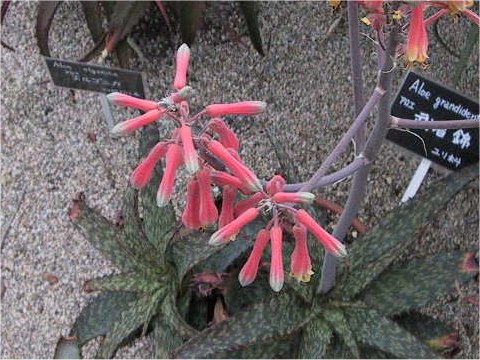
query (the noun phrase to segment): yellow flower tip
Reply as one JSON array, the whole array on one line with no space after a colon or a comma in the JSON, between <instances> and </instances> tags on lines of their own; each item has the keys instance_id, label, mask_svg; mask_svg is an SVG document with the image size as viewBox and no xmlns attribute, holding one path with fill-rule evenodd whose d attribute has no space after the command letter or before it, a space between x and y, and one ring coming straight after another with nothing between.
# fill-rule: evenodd
<instances>
[{"instance_id":1,"label":"yellow flower tip","mask_svg":"<svg viewBox=\"0 0 480 360\"><path fill-rule=\"evenodd\" d=\"M367 18L369 17L364 17L360 19L362 22L368 26L371 26L371 21Z\"/></svg>"},{"instance_id":2,"label":"yellow flower tip","mask_svg":"<svg viewBox=\"0 0 480 360\"><path fill-rule=\"evenodd\" d=\"M303 282L305 283L310 282L311 278L311 277L314 273L311 269L306 272L307 273L299 274L293 274L291 271L289 275L294 278L299 282Z\"/></svg>"},{"instance_id":3,"label":"yellow flower tip","mask_svg":"<svg viewBox=\"0 0 480 360\"><path fill-rule=\"evenodd\" d=\"M395 10L394 12L393 10L392 17L394 20L398 20L402 19L403 15L402 17L402 12L398 10Z\"/></svg>"}]
</instances>

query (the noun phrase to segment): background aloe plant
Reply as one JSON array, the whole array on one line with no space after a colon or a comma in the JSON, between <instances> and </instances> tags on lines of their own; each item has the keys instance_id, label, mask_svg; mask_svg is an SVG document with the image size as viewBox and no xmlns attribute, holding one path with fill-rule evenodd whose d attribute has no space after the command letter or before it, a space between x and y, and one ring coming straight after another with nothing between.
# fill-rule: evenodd
<instances>
[{"instance_id":1,"label":"background aloe plant","mask_svg":"<svg viewBox=\"0 0 480 360\"><path fill-rule=\"evenodd\" d=\"M304 284L289 280L285 289L279 294L268 291L266 271L261 272L256 283L242 289L235 279L256 232L263 225L260 221L249 226L234 243L219 248L207 245L208 233L196 232L181 235L172 206L158 208L155 203L156 181L141 191L128 189L125 195L124 221L121 227L111 223L86 204L85 199L79 198L75 205L80 210L72 220L75 225L91 243L116 265L121 273L86 281L84 290L99 292L81 312L71 330L70 337L62 339L57 346L56 357L79 356L81 347L96 336L105 336L96 356L106 358L114 356L116 350L137 336L148 334L154 339L154 357L207 358L292 358L407 357L430 358L458 345L456 334L452 328L432 318L419 314L416 310L454 289L455 284L467 282L476 276L478 269L475 254L456 251L416 259L408 263L398 263L399 259L428 220L477 175L477 168L468 168L460 173L452 174L433 185L416 199L395 209L380 223L350 246L348 259L340 264L338 286L326 295L315 295L316 281ZM149 127L142 132L140 152L143 156L156 140L157 132ZM157 166L157 178L161 175Z\"/></svg>"},{"instance_id":2,"label":"background aloe plant","mask_svg":"<svg viewBox=\"0 0 480 360\"><path fill-rule=\"evenodd\" d=\"M127 41L128 36L152 6L157 6L168 30L166 35L170 36L173 31L172 18L169 13L175 13L174 18L177 22L182 41L190 45L194 41L196 34L203 22L203 14L208 2L201 1L192 1L172 2L159 0L154 2L148 1L81 1L82 8L86 22L95 45L90 49L86 50L81 60L86 61L90 60L97 56L105 49L110 53L115 52L122 67L127 67L131 53L131 47ZM39 5L36 24L35 34L41 55L50 56L49 33L57 9L63 1L41 1ZM245 21L252 44L259 54L264 55L257 14L257 4L253 2L238 1L238 5L244 17ZM4 14L2 9L2 20ZM103 23L107 24L106 29Z\"/></svg>"}]
</instances>

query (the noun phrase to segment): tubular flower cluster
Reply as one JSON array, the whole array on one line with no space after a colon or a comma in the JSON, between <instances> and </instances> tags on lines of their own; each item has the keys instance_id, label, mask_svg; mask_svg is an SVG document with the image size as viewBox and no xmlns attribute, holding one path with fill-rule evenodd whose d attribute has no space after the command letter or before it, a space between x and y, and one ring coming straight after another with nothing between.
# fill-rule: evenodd
<instances>
[{"instance_id":1,"label":"tubular flower cluster","mask_svg":"<svg viewBox=\"0 0 480 360\"><path fill-rule=\"evenodd\" d=\"M193 95L193 89L187 85L187 77L191 54L188 45L182 44L176 54L176 66L173 84L174 92L157 102L119 93L112 93L106 96L112 104L131 107L146 112L138 116L118 124L111 129L111 135L118 136L132 134L135 130L163 119L173 121L175 127L170 138L158 143L135 169L129 178L132 186L139 189L147 185L151 179L156 165L164 157L166 162L163 176L157 194L157 206L165 206L170 201L178 168L183 165L191 176L187 186L187 203L182 215L182 220L185 226L191 229L197 229L214 224L218 218L218 213L211 190L212 182L222 186L228 185L232 188L223 192L227 199L221 221L225 225L234 220L235 199L237 190L249 194L262 189L260 182L249 168L243 164L237 152L239 148L238 138L219 116L229 114L255 115L265 110L266 103L259 101L250 101L228 104L211 104L195 115L190 116L188 100ZM214 118L199 127L205 130L195 135L192 125L206 115ZM217 171L215 166L226 167L228 171ZM219 140L210 140L209 133Z\"/></svg>"},{"instance_id":2,"label":"tubular flower cluster","mask_svg":"<svg viewBox=\"0 0 480 360\"><path fill-rule=\"evenodd\" d=\"M427 53L428 47L428 36L425 23L423 16L425 5L422 2L412 9L408 34L407 42L405 50L405 56L408 66L411 66L415 63L424 64L428 57Z\"/></svg>"},{"instance_id":3,"label":"tubular flower cluster","mask_svg":"<svg viewBox=\"0 0 480 360\"><path fill-rule=\"evenodd\" d=\"M439 17L448 14L455 17L462 14L466 16L469 20L473 22L477 25L480 25L480 18L478 14L468 8L473 6L474 2L471 0L463 1L465 0L452 0L448 1L435 1L432 5L443 9L430 17L435 20ZM439 16L435 15L439 14Z\"/></svg>"},{"instance_id":4,"label":"tubular flower cluster","mask_svg":"<svg viewBox=\"0 0 480 360\"><path fill-rule=\"evenodd\" d=\"M307 243L307 229L315 235L328 251L337 256L342 256L346 254L344 246L324 229L304 210L299 210L293 207L293 203L308 204L312 203L315 197L312 193L305 192L289 193L283 192L286 182L281 176L277 175L267 182L265 191L258 191L249 197L239 201L234 205L236 194L232 191L233 187L221 176L222 172L216 172L212 176L223 180L212 180L217 183L222 182L224 187L223 195L222 212L219 223L219 230L212 235L209 242L212 245L221 245L233 240L243 227L257 218L260 213L271 213L273 217L266 227L258 232L251 254L239 274L239 281L242 286L248 285L254 281L257 274L262 255L269 240L271 244L270 276L269 282L272 289L278 292L283 288L284 278L282 247L284 231L291 232L295 239L295 248L291 255L291 267L290 274L300 281L308 282L313 273ZM229 222L223 220L224 216L230 218Z\"/></svg>"}]
</instances>

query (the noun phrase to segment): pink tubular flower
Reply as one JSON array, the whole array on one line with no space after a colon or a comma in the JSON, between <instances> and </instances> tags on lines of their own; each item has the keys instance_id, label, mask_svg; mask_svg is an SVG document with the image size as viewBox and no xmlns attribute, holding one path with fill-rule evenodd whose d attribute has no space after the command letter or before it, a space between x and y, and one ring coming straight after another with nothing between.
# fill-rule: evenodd
<instances>
[{"instance_id":1,"label":"pink tubular flower","mask_svg":"<svg viewBox=\"0 0 480 360\"><path fill-rule=\"evenodd\" d=\"M237 188L227 185L223 187L222 198L222 206L221 211L219 216L218 227L221 228L229 223L234 220L234 213L235 201L237 193Z\"/></svg>"},{"instance_id":2,"label":"pink tubular flower","mask_svg":"<svg viewBox=\"0 0 480 360\"><path fill-rule=\"evenodd\" d=\"M246 101L242 102L221 104L213 104L209 105L205 108L207 115L216 117L220 116L229 115L253 115L261 113L266 109L266 103L262 101Z\"/></svg>"},{"instance_id":3,"label":"pink tubular flower","mask_svg":"<svg viewBox=\"0 0 480 360\"><path fill-rule=\"evenodd\" d=\"M254 206L260 201L265 198L265 196L262 192L258 192L246 199L239 201L235 207L235 216L238 216L237 217L248 209Z\"/></svg>"},{"instance_id":4,"label":"pink tubular flower","mask_svg":"<svg viewBox=\"0 0 480 360\"><path fill-rule=\"evenodd\" d=\"M114 126L109 132L114 136L124 136L130 134L141 127L142 127L160 119L161 117L166 111L165 109L155 109L149 111L144 114L134 118L128 120Z\"/></svg>"},{"instance_id":5,"label":"pink tubular flower","mask_svg":"<svg viewBox=\"0 0 480 360\"><path fill-rule=\"evenodd\" d=\"M168 142L158 142L152 149L147 156L137 167L133 172L130 177L130 181L132 186L137 189L143 188L150 180L153 174L154 167L162 157L167 153L168 147Z\"/></svg>"},{"instance_id":6,"label":"pink tubular flower","mask_svg":"<svg viewBox=\"0 0 480 360\"><path fill-rule=\"evenodd\" d=\"M133 107L145 111L154 110L159 108L159 104L153 101L141 99L128 95L116 92L106 95L109 102L113 104L118 105L129 107Z\"/></svg>"},{"instance_id":7,"label":"pink tubular flower","mask_svg":"<svg viewBox=\"0 0 480 360\"><path fill-rule=\"evenodd\" d=\"M283 189L286 183L285 179L281 176L279 175L275 175L268 181L266 185L266 189L267 193L271 196L278 192L283 191Z\"/></svg>"},{"instance_id":8,"label":"pink tubular flower","mask_svg":"<svg viewBox=\"0 0 480 360\"><path fill-rule=\"evenodd\" d=\"M220 245L228 241L240 231L242 227L251 222L257 218L260 212L258 208L251 208L244 212L237 218L225 226L214 233L211 237L209 241L209 245Z\"/></svg>"},{"instance_id":9,"label":"pink tubular flower","mask_svg":"<svg viewBox=\"0 0 480 360\"><path fill-rule=\"evenodd\" d=\"M186 86L187 78L187 73L189 64L190 56L190 50L187 44L182 44L177 51L176 58L176 72L173 86L176 90L180 90Z\"/></svg>"},{"instance_id":10,"label":"pink tubular flower","mask_svg":"<svg viewBox=\"0 0 480 360\"><path fill-rule=\"evenodd\" d=\"M218 118L213 118L208 122L208 127L214 131L218 134L220 143L227 148L232 148L238 151L239 147L239 141L237 137L233 131L228 127L222 119Z\"/></svg>"},{"instance_id":11,"label":"pink tubular flower","mask_svg":"<svg viewBox=\"0 0 480 360\"><path fill-rule=\"evenodd\" d=\"M169 144L166 156L166 167L157 194L157 205L160 207L167 205L170 199L173 192L175 178L177 169L183 163L182 148L177 144Z\"/></svg>"},{"instance_id":12,"label":"pink tubular flower","mask_svg":"<svg viewBox=\"0 0 480 360\"><path fill-rule=\"evenodd\" d=\"M295 277L298 281L303 282L309 282L310 278L313 273L311 263L311 261L308 250L307 237L307 231L305 227L297 225L293 226L293 233L295 240L295 247L291 255L291 276Z\"/></svg>"},{"instance_id":13,"label":"pink tubular flower","mask_svg":"<svg viewBox=\"0 0 480 360\"><path fill-rule=\"evenodd\" d=\"M368 12L375 13L383 14L384 13L383 4L383 0L357 0L357 2L365 8Z\"/></svg>"},{"instance_id":14,"label":"pink tubular flower","mask_svg":"<svg viewBox=\"0 0 480 360\"><path fill-rule=\"evenodd\" d=\"M247 186L250 190L255 191L262 191L262 186L260 182L253 172L244 165L233 156L222 144L215 140L207 140L206 145L207 149L215 156L224 163L227 168Z\"/></svg>"},{"instance_id":15,"label":"pink tubular flower","mask_svg":"<svg viewBox=\"0 0 480 360\"><path fill-rule=\"evenodd\" d=\"M191 174L195 174L199 169L199 165L197 153L194 146L192 135L192 130L190 126L185 124L180 127L179 133L182 141L184 156L184 160L187 171Z\"/></svg>"},{"instance_id":16,"label":"pink tubular flower","mask_svg":"<svg viewBox=\"0 0 480 360\"><path fill-rule=\"evenodd\" d=\"M425 5L426 4L420 3L412 9L408 34L407 42L405 50L405 57L408 64L410 66L417 62L423 64L428 58L427 54L428 46L428 36L423 16Z\"/></svg>"},{"instance_id":17,"label":"pink tubular flower","mask_svg":"<svg viewBox=\"0 0 480 360\"><path fill-rule=\"evenodd\" d=\"M327 251L337 256L346 256L346 251L344 245L325 230L305 211L305 210L301 209L296 212L296 219L299 223L303 225L320 241Z\"/></svg>"},{"instance_id":18,"label":"pink tubular flower","mask_svg":"<svg viewBox=\"0 0 480 360\"><path fill-rule=\"evenodd\" d=\"M248 259L242 268L239 274L238 278L241 286L246 286L252 283L255 279L257 275L258 269L264 250L270 239L270 231L263 229L258 232L256 237L252 251Z\"/></svg>"},{"instance_id":19,"label":"pink tubular flower","mask_svg":"<svg viewBox=\"0 0 480 360\"><path fill-rule=\"evenodd\" d=\"M199 218L201 226L205 227L214 223L215 223L218 218L218 211L215 204L211 190L210 183L210 177L208 169L204 168L197 173L197 178L199 189L199 201L200 205L199 210Z\"/></svg>"},{"instance_id":20,"label":"pink tubular flower","mask_svg":"<svg viewBox=\"0 0 480 360\"><path fill-rule=\"evenodd\" d=\"M270 231L271 247L271 258L270 273L269 282L272 289L276 292L278 292L282 289L284 281L283 261L282 250L282 228L277 225L272 227Z\"/></svg>"},{"instance_id":21,"label":"pink tubular flower","mask_svg":"<svg viewBox=\"0 0 480 360\"><path fill-rule=\"evenodd\" d=\"M272 197L273 201L281 203L286 202L296 203L309 204L313 203L314 199L315 199L315 195L309 192L296 192L292 193L280 192L276 192Z\"/></svg>"},{"instance_id":22,"label":"pink tubular flower","mask_svg":"<svg viewBox=\"0 0 480 360\"><path fill-rule=\"evenodd\" d=\"M213 170L210 175L212 182L218 185L223 186L232 186L238 189L243 193L246 194L250 194L252 191L246 187L240 179L226 172Z\"/></svg>"},{"instance_id":23,"label":"pink tubular flower","mask_svg":"<svg viewBox=\"0 0 480 360\"><path fill-rule=\"evenodd\" d=\"M198 207L199 190L198 183L196 179L191 179L187 184L187 188L186 205L184 210L182 214L182 222L187 228L192 229L200 229L201 225L199 218L199 205Z\"/></svg>"}]
</instances>

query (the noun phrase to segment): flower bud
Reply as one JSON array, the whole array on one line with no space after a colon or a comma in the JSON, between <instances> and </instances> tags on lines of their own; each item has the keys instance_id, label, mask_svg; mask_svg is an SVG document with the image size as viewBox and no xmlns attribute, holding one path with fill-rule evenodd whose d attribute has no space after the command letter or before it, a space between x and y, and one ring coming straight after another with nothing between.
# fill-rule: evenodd
<instances>
[{"instance_id":1,"label":"flower bud","mask_svg":"<svg viewBox=\"0 0 480 360\"><path fill-rule=\"evenodd\" d=\"M266 185L266 189L267 193L271 196L278 192L283 191L283 189L286 183L285 179L281 176L279 175L275 175L268 181Z\"/></svg>"},{"instance_id":2,"label":"flower bud","mask_svg":"<svg viewBox=\"0 0 480 360\"><path fill-rule=\"evenodd\" d=\"M279 226L273 226L270 231L271 247L271 258L270 273L269 282L271 287L275 292L279 292L282 288L284 283L283 258L282 251L282 228Z\"/></svg>"},{"instance_id":3,"label":"flower bud","mask_svg":"<svg viewBox=\"0 0 480 360\"><path fill-rule=\"evenodd\" d=\"M124 106L129 107L133 107L145 111L154 110L159 108L158 103L150 100L146 100L138 98L125 94L123 94L118 92L114 92L107 95L106 94L107 98L111 104Z\"/></svg>"},{"instance_id":4,"label":"flower bud","mask_svg":"<svg viewBox=\"0 0 480 360\"><path fill-rule=\"evenodd\" d=\"M182 141L184 158L184 162L187 170L190 174L195 174L199 169L199 165L197 153L194 146L192 135L192 128L188 125L182 125L179 131L180 136Z\"/></svg>"},{"instance_id":5,"label":"flower bud","mask_svg":"<svg viewBox=\"0 0 480 360\"><path fill-rule=\"evenodd\" d=\"M199 218L199 189L197 180L193 179L187 183L187 188L186 205L184 210L182 214L182 222L187 228L192 229L200 229L201 225Z\"/></svg>"},{"instance_id":6,"label":"flower bud","mask_svg":"<svg viewBox=\"0 0 480 360\"><path fill-rule=\"evenodd\" d=\"M157 205L160 207L167 205L170 199L173 192L174 186L174 182L176 175L176 171L183 161L182 148L177 144L169 144L166 156L166 166L157 194Z\"/></svg>"},{"instance_id":7,"label":"flower bud","mask_svg":"<svg viewBox=\"0 0 480 360\"><path fill-rule=\"evenodd\" d=\"M250 194L252 191L245 186L240 179L226 172L213 170L210 174L211 180L211 181L216 184L220 186L231 186L237 188L245 194Z\"/></svg>"},{"instance_id":8,"label":"flower bud","mask_svg":"<svg viewBox=\"0 0 480 360\"><path fill-rule=\"evenodd\" d=\"M129 135L133 132L139 128L149 124L158 120L159 120L166 110L164 109L154 109L156 110L151 110L142 115L128 120L114 126L110 131L112 136L122 136Z\"/></svg>"},{"instance_id":9,"label":"flower bud","mask_svg":"<svg viewBox=\"0 0 480 360\"><path fill-rule=\"evenodd\" d=\"M213 118L208 122L208 127L214 131L218 134L220 143L227 148L231 148L237 150L239 149L239 141L237 137L233 131L228 127L222 119L218 118Z\"/></svg>"},{"instance_id":10,"label":"flower bud","mask_svg":"<svg viewBox=\"0 0 480 360\"><path fill-rule=\"evenodd\" d=\"M221 104L213 104L209 105L205 108L207 115L215 117L227 115L253 115L258 114L264 112L266 107L266 103L262 101L246 101L242 102Z\"/></svg>"},{"instance_id":11,"label":"flower bud","mask_svg":"<svg viewBox=\"0 0 480 360\"><path fill-rule=\"evenodd\" d=\"M265 248L270 238L270 231L263 229L258 232L255 240L252 251L249 257L244 265L241 270L238 278L241 286L246 286L252 283L255 279L257 275L259 265Z\"/></svg>"},{"instance_id":12,"label":"flower bud","mask_svg":"<svg viewBox=\"0 0 480 360\"><path fill-rule=\"evenodd\" d=\"M228 185L223 187L222 198L222 206L219 218L218 225L219 229L223 227L234 220L234 215L235 201L237 193L237 189L234 187Z\"/></svg>"},{"instance_id":13,"label":"flower bud","mask_svg":"<svg viewBox=\"0 0 480 360\"><path fill-rule=\"evenodd\" d=\"M258 192L246 199L239 201L235 207L235 216L239 217L238 216L248 209L255 206L260 201L265 198L265 196L262 192Z\"/></svg>"},{"instance_id":14,"label":"flower bud","mask_svg":"<svg viewBox=\"0 0 480 360\"><path fill-rule=\"evenodd\" d=\"M315 199L315 195L309 192L297 192L291 193L281 192L277 192L272 196L272 200L278 203L285 203L289 202L294 203L309 204L313 203L314 199Z\"/></svg>"},{"instance_id":15,"label":"flower bud","mask_svg":"<svg viewBox=\"0 0 480 360\"><path fill-rule=\"evenodd\" d=\"M329 252L337 256L346 256L346 252L345 247L343 244L330 234L317 223L305 210L301 209L296 212L296 220L310 231L320 242L325 248Z\"/></svg>"},{"instance_id":16,"label":"flower bud","mask_svg":"<svg viewBox=\"0 0 480 360\"><path fill-rule=\"evenodd\" d=\"M237 218L214 233L211 237L209 241L209 245L220 245L230 240L232 236L236 235L240 231L242 227L251 222L257 218L260 212L258 208L251 208L244 212Z\"/></svg>"},{"instance_id":17,"label":"flower bud","mask_svg":"<svg viewBox=\"0 0 480 360\"><path fill-rule=\"evenodd\" d=\"M152 177L154 169L159 160L167 153L169 143L165 142L158 142L152 149L147 156L137 167L133 172L130 177L130 181L132 186L137 189L141 189L149 182Z\"/></svg>"},{"instance_id":18,"label":"flower bud","mask_svg":"<svg viewBox=\"0 0 480 360\"><path fill-rule=\"evenodd\" d=\"M200 224L204 227L215 223L218 218L218 211L215 204L211 190L210 181L209 170L204 168L197 173L197 178L199 189L199 199L200 203L199 216Z\"/></svg>"},{"instance_id":19,"label":"flower bud","mask_svg":"<svg viewBox=\"0 0 480 360\"><path fill-rule=\"evenodd\" d=\"M179 48L176 55L176 72L173 86L177 91L185 87L187 82L187 73L189 64L190 56L190 50L187 44L183 43Z\"/></svg>"},{"instance_id":20,"label":"flower bud","mask_svg":"<svg viewBox=\"0 0 480 360\"><path fill-rule=\"evenodd\" d=\"M247 186L250 190L255 191L262 191L262 186L260 182L253 172L235 158L222 144L215 140L208 140L206 144L207 149L215 156L224 163L227 168Z\"/></svg>"}]
</instances>

